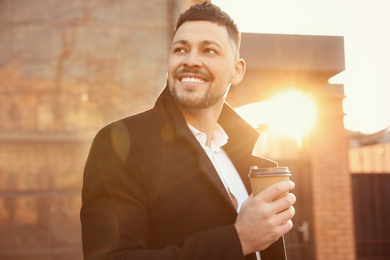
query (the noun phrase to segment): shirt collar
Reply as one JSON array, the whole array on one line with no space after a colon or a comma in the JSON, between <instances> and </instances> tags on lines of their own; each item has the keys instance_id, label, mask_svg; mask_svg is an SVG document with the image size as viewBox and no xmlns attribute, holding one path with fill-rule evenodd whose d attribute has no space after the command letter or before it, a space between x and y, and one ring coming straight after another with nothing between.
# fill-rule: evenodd
<instances>
[{"instance_id":1,"label":"shirt collar","mask_svg":"<svg viewBox=\"0 0 390 260\"><path fill-rule=\"evenodd\" d=\"M216 129L214 130L213 135L211 141L211 150L217 152L219 152L222 146L223 146L227 143L229 138L228 136L221 126L217 123L216 125ZM200 131L191 125L187 123L188 126L191 131L203 148L205 148L206 147L207 135L204 133Z\"/></svg>"}]
</instances>

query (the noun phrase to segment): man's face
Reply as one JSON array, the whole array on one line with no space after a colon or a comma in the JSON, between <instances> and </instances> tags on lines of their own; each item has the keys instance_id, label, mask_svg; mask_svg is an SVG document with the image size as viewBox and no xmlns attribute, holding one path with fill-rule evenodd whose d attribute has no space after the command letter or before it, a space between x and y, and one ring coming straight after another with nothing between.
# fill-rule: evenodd
<instances>
[{"instance_id":1,"label":"man's face","mask_svg":"<svg viewBox=\"0 0 390 260\"><path fill-rule=\"evenodd\" d=\"M236 84L237 64L237 50L235 45L228 35L226 28L215 23L204 21L189 21L181 25L174 36L168 60L168 82L170 92L180 107L187 109L201 109L211 107L217 103L224 102L226 95L231 83Z\"/></svg>"}]
</instances>

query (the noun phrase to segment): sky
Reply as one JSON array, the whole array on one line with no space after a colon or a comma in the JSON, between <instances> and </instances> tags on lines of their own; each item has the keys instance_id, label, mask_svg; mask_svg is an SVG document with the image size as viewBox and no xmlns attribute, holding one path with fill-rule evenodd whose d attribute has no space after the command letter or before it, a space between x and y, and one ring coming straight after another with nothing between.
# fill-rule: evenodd
<instances>
[{"instance_id":1,"label":"sky","mask_svg":"<svg viewBox=\"0 0 390 260\"><path fill-rule=\"evenodd\" d=\"M212 0L213 3L219 6L233 18L241 32L248 32L282 34L315 35L325 35L344 36L346 70L340 74L330 79L330 83L343 84L346 97L343 104L346 115L344 119L345 127L350 130L366 133L375 133L390 125L390 14L390 0L384 0L292 0Z\"/></svg>"}]
</instances>

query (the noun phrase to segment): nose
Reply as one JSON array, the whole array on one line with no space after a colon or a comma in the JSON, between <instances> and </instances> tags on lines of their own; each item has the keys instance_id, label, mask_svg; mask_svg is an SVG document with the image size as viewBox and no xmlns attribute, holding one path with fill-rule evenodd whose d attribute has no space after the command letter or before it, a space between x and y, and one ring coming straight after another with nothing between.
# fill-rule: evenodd
<instances>
[{"instance_id":1,"label":"nose","mask_svg":"<svg viewBox=\"0 0 390 260\"><path fill-rule=\"evenodd\" d=\"M183 62L183 65L189 67L198 67L202 66L202 63L200 59L199 54L195 51L190 51L186 56Z\"/></svg>"}]
</instances>

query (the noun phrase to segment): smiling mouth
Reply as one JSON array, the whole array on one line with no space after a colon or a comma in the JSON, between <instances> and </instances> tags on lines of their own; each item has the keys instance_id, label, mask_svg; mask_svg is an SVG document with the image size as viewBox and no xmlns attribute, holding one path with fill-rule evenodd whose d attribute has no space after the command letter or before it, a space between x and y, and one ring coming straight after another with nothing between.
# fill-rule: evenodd
<instances>
[{"instance_id":1,"label":"smiling mouth","mask_svg":"<svg viewBox=\"0 0 390 260\"><path fill-rule=\"evenodd\" d=\"M205 81L201 79L197 78L187 77L183 77L181 80L182 83L196 83L201 84L205 83Z\"/></svg>"}]
</instances>

